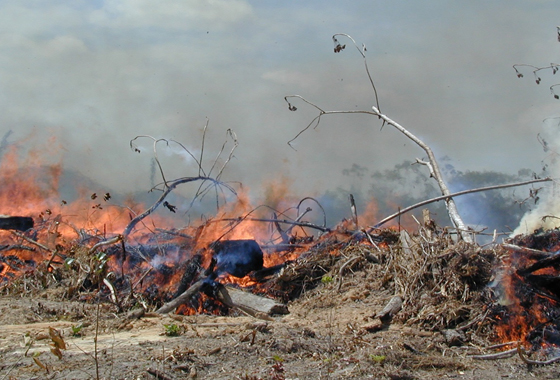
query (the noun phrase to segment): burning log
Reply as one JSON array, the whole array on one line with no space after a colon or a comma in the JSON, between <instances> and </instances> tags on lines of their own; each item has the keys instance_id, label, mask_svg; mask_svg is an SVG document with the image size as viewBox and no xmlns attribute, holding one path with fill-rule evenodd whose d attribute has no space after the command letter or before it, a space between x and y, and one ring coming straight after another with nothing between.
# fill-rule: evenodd
<instances>
[{"instance_id":1,"label":"burning log","mask_svg":"<svg viewBox=\"0 0 560 380\"><path fill-rule=\"evenodd\" d=\"M232 308L236 308L249 315L263 319L269 319L269 316L275 314L287 314L288 310L286 306L271 299L260 296L230 287L226 287L212 280L211 277L204 277L195 283L175 299L166 304L155 312L162 314L169 313L179 306L187 302L200 292L207 290L213 290L219 300L227 306Z\"/></svg>"},{"instance_id":2,"label":"burning log","mask_svg":"<svg viewBox=\"0 0 560 380\"><path fill-rule=\"evenodd\" d=\"M171 312L179 306L187 302L194 296L200 292L205 283L208 277L204 277L196 282L185 291L173 300L164 305L155 312L161 314L165 314Z\"/></svg>"},{"instance_id":3,"label":"burning log","mask_svg":"<svg viewBox=\"0 0 560 380\"><path fill-rule=\"evenodd\" d=\"M204 275L193 284L186 288L197 276L201 266L202 256L196 255L186 267L175 299L161 307L157 312L161 314L170 312L182 304L186 303L200 292L210 293L227 306L237 308L253 316L268 315L280 313L285 314L287 310L286 306L270 299L248 293L232 288L226 288L221 284L215 281L220 275L227 274L241 279L252 272L263 270L263 252L255 240L234 240L216 241L209 247L214 251L212 263Z\"/></svg>"},{"instance_id":4,"label":"burning log","mask_svg":"<svg viewBox=\"0 0 560 380\"><path fill-rule=\"evenodd\" d=\"M11 230L26 231L34 227L34 220L30 217L14 216L10 216L2 215L0 218L0 229L7 230Z\"/></svg>"}]
</instances>

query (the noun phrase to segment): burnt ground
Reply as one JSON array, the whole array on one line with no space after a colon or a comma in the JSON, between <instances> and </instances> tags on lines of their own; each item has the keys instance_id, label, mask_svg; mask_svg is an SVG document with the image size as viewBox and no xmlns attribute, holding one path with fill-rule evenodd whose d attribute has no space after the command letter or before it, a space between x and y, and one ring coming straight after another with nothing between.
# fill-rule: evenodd
<instances>
[{"instance_id":1,"label":"burnt ground","mask_svg":"<svg viewBox=\"0 0 560 380\"><path fill-rule=\"evenodd\" d=\"M484 311L488 306L486 286L492 279L486 278L478 291L476 281L486 275L475 270L499 258L500 254L462 246L453 246L443 250L435 250L428 267L416 268L410 256L401 262L396 258L428 251L406 249L402 250L372 251L378 260L353 260L356 248L340 253L341 259L316 277L312 286L288 304L290 313L265 320L234 313L229 316L197 315L193 316L163 315L147 312L140 318L132 317L126 312L118 313L116 307L109 302L101 303L63 300L61 288L52 287L42 290L0 296L0 379L178 379L182 378L217 379L340 379L344 378L401 379L554 379L560 377L560 367L556 364L529 367L518 355L498 360L477 360L471 356L499 352L488 347L498 342L492 332L492 321ZM404 296L403 310L389 323L382 326L375 316L397 292ZM61 334L61 340L48 334L51 327ZM62 341L66 347L58 352L52 346ZM400 276L409 271L408 276L417 280L404 281ZM452 273L460 273L455 283ZM461 287L461 281L468 283L470 287ZM307 263L321 261L307 258ZM539 353L534 353L533 358L539 359Z\"/></svg>"}]
</instances>

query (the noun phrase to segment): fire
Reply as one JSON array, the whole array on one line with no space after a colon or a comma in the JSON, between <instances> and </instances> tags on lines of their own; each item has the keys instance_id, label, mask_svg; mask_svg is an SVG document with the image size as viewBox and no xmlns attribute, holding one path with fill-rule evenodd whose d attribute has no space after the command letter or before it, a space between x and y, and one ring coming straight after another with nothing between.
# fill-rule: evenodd
<instances>
[{"instance_id":1,"label":"fire","mask_svg":"<svg viewBox=\"0 0 560 380\"><path fill-rule=\"evenodd\" d=\"M310 229L292 222L306 222L318 208L315 200L310 198L301 202L289 196L289 184L286 178L267 184L265 194L268 207L254 207L246 189L239 191L237 201L222 205L214 218L181 228L172 228L171 215L166 218L153 214L141 221L130 236L121 236L132 218L146 210L146 206L127 200L120 206L108 192L84 188L76 188L74 199L62 199L59 191L63 169L61 162L47 163L41 153L33 150L25 159L14 146L4 156L0 164L0 178L4 184L0 199L0 213L33 217L35 227L23 234L0 230L0 241L10 247L9 253L0 252L0 285L4 287L19 276L47 271L61 278L68 272L78 273L83 282L69 282L67 293L70 298L83 291L101 291L106 298L117 304L124 301L116 297L121 289L129 293L128 298L140 297L161 304L169 301L208 273L216 254L211 247L217 242L247 240L255 241L263 252L262 256L264 276L269 276L283 265L296 259L316 241ZM211 278L220 283L258 290L263 282L254 272L242 277L236 277L230 273L220 273ZM224 311L208 296L202 292L189 304L180 307L179 312L187 314L206 312L219 313ZM329 232L335 240L339 231Z\"/></svg>"},{"instance_id":2,"label":"fire","mask_svg":"<svg viewBox=\"0 0 560 380\"><path fill-rule=\"evenodd\" d=\"M534 262L521 252L511 251L505 260L503 269L496 282L498 282L494 288L497 297L498 305L494 312L497 323L495 329L498 340L504 342L517 341L524 345L535 349L549 346L559 342L550 342L546 340L546 336L550 329L556 332L558 328L556 321L560 304L556 298L544 289L539 290L538 286L530 282L530 278L519 274L519 270L530 266ZM533 272L536 275L551 273L551 267Z\"/></svg>"}]
</instances>

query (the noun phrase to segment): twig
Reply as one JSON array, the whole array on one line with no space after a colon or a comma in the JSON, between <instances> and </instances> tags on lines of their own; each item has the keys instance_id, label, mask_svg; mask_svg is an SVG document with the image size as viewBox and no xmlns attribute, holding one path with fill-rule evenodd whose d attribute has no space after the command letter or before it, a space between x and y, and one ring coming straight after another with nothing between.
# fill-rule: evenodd
<instances>
[{"instance_id":1,"label":"twig","mask_svg":"<svg viewBox=\"0 0 560 380\"><path fill-rule=\"evenodd\" d=\"M99 372L98 348L98 340L99 328L100 306L100 302L99 297L97 301L96 316L96 323L94 341L94 361L95 365L96 379L98 380L100 379Z\"/></svg>"},{"instance_id":2,"label":"twig","mask_svg":"<svg viewBox=\"0 0 560 380\"><path fill-rule=\"evenodd\" d=\"M378 96L376 87L375 86L371 74L370 74L365 52L367 51L366 47L363 43L361 49L358 46L356 42L350 35L343 33L337 33L332 37L335 44L337 44L335 47L335 54L337 51L337 49L340 45L341 49L339 51L343 49L338 42L336 38L338 36L344 36L350 39L353 43L357 50L359 51L363 58L366 72L372 88L373 89L377 108L380 109Z\"/></svg>"},{"instance_id":3,"label":"twig","mask_svg":"<svg viewBox=\"0 0 560 380\"><path fill-rule=\"evenodd\" d=\"M487 316L490 310L489 308L484 314L478 316L466 324L462 326L456 328L456 330L462 331L466 330L475 324L480 322L480 323L484 321L484 320ZM494 348L502 347L504 345L509 345L518 342L509 342L511 343L507 343L500 345L495 346L487 347L487 349Z\"/></svg>"},{"instance_id":4,"label":"twig","mask_svg":"<svg viewBox=\"0 0 560 380\"><path fill-rule=\"evenodd\" d=\"M288 224L296 226L306 227L318 230L322 232L330 232L331 230L330 228L319 226L311 223L305 222L298 222L286 220L273 219L261 218L242 218L244 219L236 218L224 218L220 219L217 219L210 222L231 221L254 221L258 222L279 223Z\"/></svg>"},{"instance_id":5,"label":"twig","mask_svg":"<svg viewBox=\"0 0 560 380\"><path fill-rule=\"evenodd\" d=\"M156 379L161 380L173 380L175 379L171 376L167 374L162 371L156 369L150 368L149 367L146 371L151 375L155 377Z\"/></svg>"},{"instance_id":6,"label":"twig","mask_svg":"<svg viewBox=\"0 0 560 380\"><path fill-rule=\"evenodd\" d=\"M114 287L112 283L106 278L105 279L104 277L103 282L109 289L111 294L111 300L112 300L114 304L118 306L118 301L115 288ZM120 307L119 308L120 310Z\"/></svg>"},{"instance_id":7,"label":"twig","mask_svg":"<svg viewBox=\"0 0 560 380\"><path fill-rule=\"evenodd\" d=\"M357 255L357 256L351 258L342 265L339 270L338 273L339 280L338 281L337 291L340 292L341 287L343 282L343 272L346 267L349 266L357 261L362 257L361 255Z\"/></svg>"},{"instance_id":8,"label":"twig","mask_svg":"<svg viewBox=\"0 0 560 380\"><path fill-rule=\"evenodd\" d=\"M135 284L133 285L131 290L132 290L141 283L146 276L152 271L153 267L149 267L145 272Z\"/></svg>"},{"instance_id":9,"label":"twig","mask_svg":"<svg viewBox=\"0 0 560 380\"><path fill-rule=\"evenodd\" d=\"M277 215L274 211L273 214L273 222L282 240L282 243L285 244L289 244L289 235L283 230L278 221Z\"/></svg>"},{"instance_id":10,"label":"twig","mask_svg":"<svg viewBox=\"0 0 560 380\"><path fill-rule=\"evenodd\" d=\"M526 247L521 247L513 244L507 243L505 243L501 245L504 247L504 248L529 255L534 259L543 259L551 256L554 254L547 252L530 248Z\"/></svg>"},{"instance_id":11,"label":"twig","mask_svg":"<svg viewBox=\"0 0 560 380\"><path fill-rule=\"evenodd\" d=\"M115 244L116 243L123 240L123 236L122 235L118 235L108 240L101 241L92 246L88 252L88 254L92 254L100 247L107 245Z\"/></svg>"},{"instance_id":12,"label":"twig","mask_svg":"<svg viewBox=\"0 0 560 380\"><path fill-rule=\"evenodd\" d=\"M30 238L26 236L21 233L15 231L11 231L11 233L15 235L44 250L51 253L54 251L45 246Z\"/></svg>"},{"instance_id":13,"label":"twig","mask_svg":"<svg viewBox=\"0 0 560 380\"><path fill-rule=\"evenodd\" d=\"M509 341L511 342L507 342L494 345L485 347L485 349L495 349L504 347L508 346L515 345L517 346L519 343L519 341Z\"/></svg>"},{"instance_id":14,"label":"twig","mask_svg":"<svg viewBox=\"0 0 560 380\"><path fill-rule=\"evenodd\" d=\"M474 355L470 356L471 358L479 360L494 360L508 358L514 356L517 352L518 348L514 348L509 350L500 352L499 353L480 355Z\"/></svg>"},{"instance_id":15,"label":"twig","mask_svg":"<svg viewBox=\"0 0 560 380\"><path fill-rule=\"evenodd\" d=\"M374 242L369 232L364 229L362 229L361 232L365 234L368 239L371 245L372 244L378 251L382 251L381 250L378 245Z\"/></svg>"},{"instance_id":16,"label":"twig","mask_svg":"<svg viewBox=\"0 0 560 380\"><path fill-rule=\"evenodd\" d=\"M1 247L0 246L0 251L6 251L18 249L20 250L35 251L35 249L31 247L26 246L21 244L13 244L11 245L5 245Z\"/></svg>"},{"instance_id":17,"label":"twig","mask_svg":"<svg viewBox=\"0 0 560 380\"><path fill-rule=\"evenodd\" d=\"M560 356L557 356L552 358L548 360L542 361L533 360L529 359L526 355L526 353L522 346L519 344L516 349L518 354L522 361L529 365L547 365L560 361Z\"/></svg>"}]
</instances>

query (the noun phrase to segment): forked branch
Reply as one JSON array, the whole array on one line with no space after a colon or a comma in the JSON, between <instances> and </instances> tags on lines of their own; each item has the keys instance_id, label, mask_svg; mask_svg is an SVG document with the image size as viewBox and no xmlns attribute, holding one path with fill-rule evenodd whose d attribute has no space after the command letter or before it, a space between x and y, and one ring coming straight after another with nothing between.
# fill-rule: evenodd
<instances>
[{"instance_id":1,"label":"forked branch","mask_svg":"<svg viewBox=\"0 0 560 380\"><path fill-rule=\"evenodd\" d=\"M376 105L372 107L372 111L357 110L355 111L348 110L342 111L325 111L320 107L299 95L292 95L284 97L290 111L295 111L298 109L290 103L289 99L293 98L297 98L317 109L319 113L312 121L291 140L288 143L289 145L304 132L313 126L317 127L322 117L326 115L339 114L351 114L355 113L368 114L375 116L382 120L384 124L389 124L415 143L426 152L428 159L427 165L430 170L430 174L436 181L445 200L449 216L452 223L459 232L460 236L467 242L474 242L467 230L467 228L458 211L454 201L450 195L451 194L443 177L436 159L431 148L416 136L398 123L387 116L381 113L378 102L377 92L365 60L365 46L360 49L352 38L345 34L336 34L332 37L335 42L335 53L342 51L346 46L339 43L336 37L341 35L349 38L360 52L366 64L367 75L374 90L376 101Z\"/></svg>"}]
</instances>

